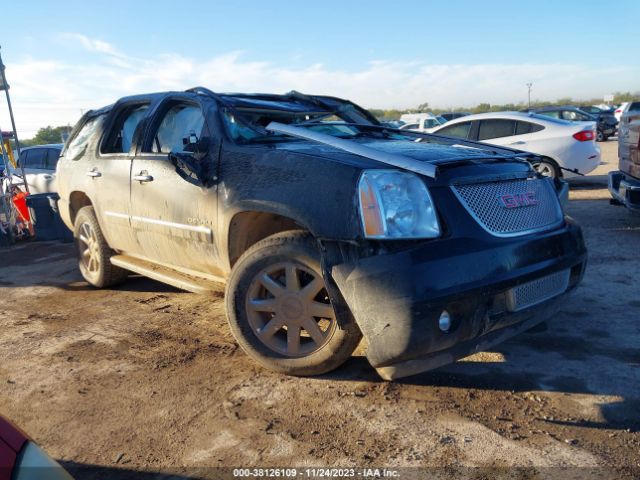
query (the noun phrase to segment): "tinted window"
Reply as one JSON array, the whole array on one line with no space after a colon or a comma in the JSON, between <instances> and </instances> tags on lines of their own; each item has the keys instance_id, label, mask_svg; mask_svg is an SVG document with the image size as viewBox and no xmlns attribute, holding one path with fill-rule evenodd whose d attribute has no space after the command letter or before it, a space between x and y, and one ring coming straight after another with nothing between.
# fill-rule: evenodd
<instances>
[{"instance_id":1,"label":"tinted window","mask_svg":"<svg viewBox=\"0 0 640 480\"><path fill-rule=\"evenodd\" d=\"M20 155L18 164L25 168L27 164L28 163L31 150L23 150Z\"/></svg>"},{"instance_id":2,"label":"tinted window","mask_svg":"<svg viewBox=\"0 0 640 480\"><path fill-rule=\"evenodd\" d=\"M41 148L30 149L29 154L24 163L24 168L40 169L44 169L45 165L46 153L47 149Z\"/></svg>"},{"instance_id":3,"label":"tinted window","mask_svg":"<svg viewBox=\"0 0 640 480\"><path fill-rule=\"evenodd\" d=\"M543 130L544 126L537 124L529 122L522 121L518 121L516 125L516 130L515 135L519 135L524 134L536 132Z\"/></svg>"},{"instance_id":4,"label":"tinted window","mask_svg":"<svg viewBox=\"0 0 640 480\"><path fill-rule=\"evenodd\" d=\"M201 137L204 125L204 117L199 107L190 105L178 104L170 108L165 114L153 138L152 152L169 153L172 151L183 151L191 136Z\"/></svg>"},{"instance_id":5,"label":"tinted window","mask_svg":"<svg viewBox=\"0 0 640 480\"><path fill-rule=\"evenodd\" d=\"M483 120L480 122L478 140L483 141L481 140L491 139L510 136L514 135L515 127L515 120L499 119L492 119L490 120Z\"/></svg>"},{"instance_id":6,"label":"tinted window","mask_svg":"<svg viewBox=\"0 0 640 480\"><path fill-rule=\"evenodd\" d=\"M101 153L128 153L131 149L134 132L141 121L145 116L148 109L148 105L137 105L123 110L117 117L108 135L102 145L101 149Z\"/></svg>"},{"instance_id":7,"label":"tinted window","mask_svg":"<svg viewBox=\"0 0 640 480\"><path fill-rule=\"evenodd\" d=\"M66 158L73 160L78 160L85 152L89 140L95 131L101 127L104 122L105 114L89 119L71 141L68 145L65 154Z\"/></svg>"},{"instance_id":8,"label":"tinted window","mask_svg":"<svg viewBox=\"0 0 640 480\"><path fill-rule=\"evenodd\" d=\"M450 125L439 130L435 133L442 135L458 138L467 139L471 126L471 122L463 122L454 125Z\"/></svg>"},{"instance_id":9,"label":"tinted window","mask_svg":"<svg viewBox=\"0 0 640 480\"><path fill-rule=\"evenodd\" d=\"M629 107L628 110L629 111L636 111L640 110L640 102L632 102Z\"/></svg>"},{"instance_id":10,"label":"tinted window","mask_svg":"<svg viewBox=\"0 0 640 480\"><path fill-rule=\"evenodd\" d=\"M519 121L516 124L516 128L515 135L520 135L530 133L531 123L527 122Z\"/></svg>"},{"instance_id":11,"label":"tinted window","mask_svg":"<svg viewBox=\"0 0 640 480\"><path fill-rule=\"evenodd\" d=\"M46 163L45 164L47 169L55 170L60 154L61 151L59 149L49 148L47 151Z\"/></svg>"}]
</instances>

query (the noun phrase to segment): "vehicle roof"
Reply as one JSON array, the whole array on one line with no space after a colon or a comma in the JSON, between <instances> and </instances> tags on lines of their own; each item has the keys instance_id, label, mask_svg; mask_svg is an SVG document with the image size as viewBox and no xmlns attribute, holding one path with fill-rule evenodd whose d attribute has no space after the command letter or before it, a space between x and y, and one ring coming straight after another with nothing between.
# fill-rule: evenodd
<instances>
[{"instance_id":1,"label":"vehicle roof","mask_svg":"<svg viewBox=\"0 0 640 480\"><path fill-rule=\"evenodd\" d=\"M531 111L536 112L546 111L565 110L579 110L583 112L580 107L569 105L563 105L559 106L550 106L544 107L532 108ZM587 113L589 112L585 112L583 113Z\"/></svg>"},{"instance_id":2,"label":"vehicle roof","mask_svg":"<svg viewBox=\"0 0 640 480\"><path fill-rule=\"evenodd\" d=\"M294 92L283 94L259 93L224 93L212 92L225 103L236 108L267 108L271 110L279 110L293 112L304 112L312 110L318 112L328 112L329 108L320 104L318 100L330 107L335 107L346 104L353 104L349 101L335 97L314 95L305 95ZM115 103L142 102L152 101L172 95L183 94L198 96L197 87L184 91L167 91L133 95L120 98L113 104L91 111L93 115L105 113L112 109Z\"/></svg>"},{"instance_id":3,"label":"vehicle roof","mask_svg":"<svg viewBox=\"0 0 640 480\"><path fill-rule=\"evenodd\" d=\"M478 114L474 114L454 119L448 122L444 125L449 125L455 123L491 118L502 118L518 120L530 120L532 119L544 121L550 120L558 120L564 124L569 124L570 122L545 116L539 115L534 112L532 112L500 111L502 112L489 112Z\"/></svg>"},{"instance_id":4,"label":"vehicle roof","mask_svg":"<svg viewBox=\"0 0 640 480\"><path fill-rule=\"evenodd\" d=\"M24 151L36 148L57 148L62 149L64 145L65 144L59 143L55 143L57 144L47 144L35 145L21 148L21 152Z\"/></svg>"}]
</instances>

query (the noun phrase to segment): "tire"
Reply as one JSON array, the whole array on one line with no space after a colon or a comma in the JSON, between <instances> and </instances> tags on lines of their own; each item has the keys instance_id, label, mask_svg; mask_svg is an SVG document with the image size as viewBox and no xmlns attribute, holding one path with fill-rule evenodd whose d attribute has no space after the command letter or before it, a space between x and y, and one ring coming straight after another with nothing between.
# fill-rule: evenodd
<instances>
[{"instance_id":1,"label":"tire","mask_svg":"<svg viewBox=\"0 0 640 480\"><path fill-rule=\"evenodd\" d=\"M79 210L74 223L74 240L78 257L78 265L83 278L94 287L103 288L116 285L125 281L128 275L127 271L111 264L110 259L115 253L108 245L102 233L93 208L87 205Z\"/></svg>"},{"instance_id":2,"label":"tire","mask_svg":"<svg viewBox=\"0 0 640 480\"><path fill-rule=\"evenodd\" d=\"M547 158L543 158L540 162L533 163L532 165L535 170L542 175L552 178L557 178L561 176L560 171L557 164L552 160Z\"/></svg>"},{"instance_id":3,"label":"tire","mask_svg":"<svg viewBox=\"0 0 640 480\"><path fill-rule=\"evenodd\" d=\"M254 245L244 253L234 266L227 283L226 292L226 307L228 322L235 338L245 352L263 366L276 372L297 376L320 375L336 369L350 357L362 337L360 330L350 314L344 314L339 319L328 298L320 263L320 254L316 242L310 234L300 231L291 231L270 236Z\"/></svg>"},{"instance_id":4,"label":"tire","mask_svg":"<svg viewBox=\"0 0 640 480\"><path fill-rule=\"evenodd\" d=\"M596 140L597 142L601 142L606 141L606 137L602 131L598 130L596 134Z\"/></svg>"}]
</instances>

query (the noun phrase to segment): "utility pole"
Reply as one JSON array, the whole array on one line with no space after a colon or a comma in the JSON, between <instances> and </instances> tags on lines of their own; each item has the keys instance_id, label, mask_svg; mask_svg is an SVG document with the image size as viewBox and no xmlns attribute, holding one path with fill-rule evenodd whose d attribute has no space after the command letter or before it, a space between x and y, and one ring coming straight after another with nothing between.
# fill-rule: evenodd
<instances>
[{"instance_id":1,"label":"utility pole","mask_svg":"<svg viewBox=\"0 0 640 480\"><path fill-rule=\"evenodd\" d=\"M528 107L530 110L531 106L531 90L533 83L529 82L531 83L526 83L526 85L528 88Z\"/></svg>"}]
</instances>

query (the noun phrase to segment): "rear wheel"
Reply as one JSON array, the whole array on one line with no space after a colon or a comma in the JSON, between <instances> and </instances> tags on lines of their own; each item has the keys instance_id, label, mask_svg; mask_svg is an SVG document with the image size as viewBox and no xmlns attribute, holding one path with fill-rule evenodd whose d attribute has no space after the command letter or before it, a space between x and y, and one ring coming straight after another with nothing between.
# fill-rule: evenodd
<instances>
[{"instance_id":1,"label":"rear wheel","mask_svg":"<svg viewBox=\"0 0 640 480\"><path fill-rule=\"evenodd\" d=\"M320 266L320 254L314 240L309 234L295 231L271 236L250 248L236 263L228 281L226 296L228 321L236 339L245 352L267 368L282 373L293 375L316 375L328 372L338 367L348 359L359 343L361 334L353 318L349 315L345 318L338 318L329 298Z\"/></svg>"},{"instance_id":2,"label":"rear wheel","mask_svg":"<svg viewBox=\"0 0 640 480\"><path fill-rule=\"evenodd\" d=\"M606 137L602 131L598 130L596 134L596 140L597 142L601 142L605 141L607 137Z\"/></svg>"},{"instance_id":3,"label":"rear wheel","mask_svg":"<svg viewBox=\"0 0 640 480\"><path fill-rule=\"evenodd\" d=\"M100 229L93 207L87 206L79 210L74 223L74 236L78 260L79 270L86 281L95 287L102 288L111 286L121 283L126 280L128 272L111 264L110 259L114 253L108 245Z\"/></svg>"},{"instance_id":4,"label":"rear wheel","mask_svg":"<svg viewBox=\"0 0 640 480\"><path fill-rule=\"evenodd\" d=\"M552 160L544 158L540 161L533 164L533 168L540 174L547 177L554 178L559 177L560 175L559 169L556 163Z\"/></svg>"}]
</instances>

